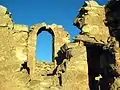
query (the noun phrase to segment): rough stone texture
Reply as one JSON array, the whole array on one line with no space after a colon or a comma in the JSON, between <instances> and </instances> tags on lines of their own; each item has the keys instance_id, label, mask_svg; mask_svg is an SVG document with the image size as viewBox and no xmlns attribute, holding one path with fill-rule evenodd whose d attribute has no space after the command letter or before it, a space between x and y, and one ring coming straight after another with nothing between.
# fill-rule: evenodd
<instances>
[{"instance_id":1,"label":"rough stone texture","mask_svg":"<svg viewBox=\"0 0 120 90\"><path fill-rule=\"evenodd\" d=\"M16 90L16 87L17 89L18 90L19 90L19 87L16 86L19 86L19 83L17 82L24 82L25 79L21 76L25 76L27 75L26 82L28 78L29 81L29 78L27 74L19 75L22 74L18 72L19 74L17 75L17 70L19 71L20 68L22 63L23 63L23 61L27 59L26 50L27 50L26 43L27 43L26 39L28 36L27 32L18 31L18 29L16 29L15 30L14 25L11 18L10 19L10 14L5 7L1 6L0 7L0 49L1 47L0 54L0 90ZM18 78L19 76L19 80Z\"/></svg>"},{"instance_id":2,"label":"rough stone texture","mask_svg":"<svg viewBox=\"0 0 120 90\"><path fill-rule=\"evenodd\" d=\"M44 23L40 24L38 24L31 26L28 40L28 61L29 59L28 64L31 70L31 73L34 73L35 61L36 60L35 57L36 57L35 55L36 49L36 45L37 35L43 31L48 31L52 36L52 45L53 43L52 47L53 59L52 57L54 64L55 62L55 57L57 57L57 53L60 49L60 48L63 44L71 42L70 41L70 37L68 33L66 32L62 26L54 24L50 25L47 25Z\"/></svg>"},{"instance_id":3,"label":"rough stone texture","mask_svg":"<svg viewBox=\"0 0 120 90\"><path fill-rule=\"evenodd\" d=\"M120 86L120 80L119 82L120 77L119 79L120 73L120 46L119 48L120 44L119 46L120 40L120 9L119 11L120 5L120 1L118 0L109 0L109 1L105 8L106 14L106 24L109 28L110 33L113 38L114 36L117 43L118 41L117 48L116 50L115 48L115 54L114 52L115 56L115 61L116 59L115 63L115 67L114 68L118 75L117 76L117 77L114 82L111 88L111 90L119 90Z\"/></svg>"},{"instance_id":4,"label":"rough stone texture","mask_svg":"<svg viewBox=\"0 0 120 90\"><path fill-rule=\"evenodd\" d=\"M94 0L89 0L91 1L86 1L84 5L80 10L80 12L75 21L74 20L74 25L78 27L81 31L80 35L79 35L74 38L75 42L79 42L83 41L85 45L87 48L87 57L88 63L89 81L89 86L91 90L99 90L97 89L104 90L119 90L119 84L120 66L120 49L119 45L120 39L119 25L120 19L120 13L119 9L120 5L120 1L118 0L109 0L108 4L105 6L101 6L97 4ZM100 80L99 75L101 75L102 76ZM95 78L99 78L98 80ZM106 71L107 70L109 71Z\"/></svg>"},{"instance_id":5,"label":"rough stone texture","mask_svg":"<svg viewBox=\"0 0 120 90\"><path fill-rule=\"evenodd\" d=\"M14 24L14 28L15 32L28 32L28 26L26 25Z\"/></svg>"},{"instance_id":6,"label":"rough stone texture","mask_svg":"<svg viewBox=\"0 0 120 90\"><path fill-rule=\"evenodd\" d=\"M111 62L107 61L108 57L111 57L111 55L110 53L106 51L104 51L103 47L107 45L108 44L108 40L110 36L109 32L109 28L104 24L105 19L106 19L104 6L100 6L98 3L93 0L89 0L91 1L85 1L84 5L83 6L80 10L78 15L74 22L74 25L78 27L81 31L79 35L74 38L75 42L80 42L82 41L86 47L86 56L88 64L86 65L86 69L88 66L88 73L85 73L86 76L89 77L89 81L88 79L89 85L87 86L91 89L89 90L108 90L108 79L110 80L111 80L111 76L110 78L109 77L105 72L106 68L109 68L109 64L107 64ZM103 76L102 77L101 80L99 75ZM109 54L107 56L106 52ZM106 77L107 75L107 78L103 78Z\"/></svg>"},{"instance_id":7,"label":"rough stone texture","mask_svg":"<svg viewBox=\"0 0 120 90\"><path fill-rule=\"evenodd\" d=\"M109 32L108 26L107 28L104 23L105 17L105 13L104 6L101 6L96 2L92 0L90 1L85 1L85 5L82 7L81 8L79 11L79 13L75 21L74 20L74 25L75 25L80 29L82 30L81 35L77 38L79 38L83 41L91 42L92 44L92 42L95 43L95 42L98 43L104 44L105 43L106 45L109 35L110 37ZM83 40L84 39L86 40Z\"/></svg>"},{"instance_id":8,"label":"rough stone texture","mask_svg":"<svg viewBox=\"0 0 120 90\"><path fill-rule=\"evenodd\" d=\"M86 1L82 8L80 9L77 17L74 22L74 25L78 27L81 31L79 35L74 38L74 42L70 44L70 37L68 33L64 29L62 26L54 24L48 25L44 23L32 25L29 31L26 25L15 24L12 22L11 15L7 10L8 9L0 5L0 63L0 90L57 90L119 90L120 86L120 44L119 46L120 40L119 24L120 20L120 13L119 9L120 5L120 1L116 0L110 0L106 6L101 6L93 0L89 0L91 1ZM43 31L47 31L51 34L53 39L52 41L53 51L52 50L53 56L53 63L50 64L43 62L36 61L35 55L36 49L36 43L37 35ZM56 62L58 55L57 53L60 51L62 46L67 43L72 55L70 61L67 59L62 60L66 62L66 66L63 61L59 66ZM60 65L63 69L63 64L66 69L64 72L60 72ZM26 67L21 70L22 65L27 61ZM30 74L28 73L27 68L31 69L30 70ZM60 77L61 74L61 79Z\"/></svg>"},{"instance_id":9,"label":"rough stone texture","mask_svg":"<svg viewBox=\"0 0 120 90\"><path fill-rule=\"evenodd\" d=\"M87 76L88 72L87 62L86 51L86 47L82 45L80 45L77 43L71 43L70 42L69 47L72 48L72 54L73 56L67 64L67 68L66 72L62 74L62 82L63 86L62 87L59 85L59 81L58 76L57 74L49 76L47 76L47 74L51 74L55 68L54 69L54 64L49 64L41 62L36 62L34 77L34 79L29 83L27 85L29 89L37 90L41 89L46 90L89 90L88 81L88 74Z\"/></svg>"},{"instance_id":10,"label":"rough stone texture","mask_svg":"<svg viewBox=\"0 0 120 90\"><path fill-rule=\"evenodd\" d=\"M120 5L119 7L120 3L120 1L112 0L110 0L108 4L107 4L105 9L106 11L106 23L109 28L111 36L115 37L116 41L120 42L120 25L119 27L120 23L120 16L119 18L120 13L119 9ZM118 49L117 49L115 54L116 58L116 63L117 61L119 65L120 63L119 64L120 61L120 56L119 58L120 54L120 50ZM119 46L119 43L118 44Z\"/></svg>"},{"instance_id":11,"label":"rough stone texture","mask_svg":"<svg viewBox=\"0 0 120 90\"><path fill-rule=\"evenodd\" d=\"M65 74L63 74L63 86L62 90L89 90L88 70L87 59L86 47L82 45L75 46L75 43L73 43L73 46L72 45L72 43L70 44L69 45L70 48L72 46L72 53L73 57L69 60L71 61L69 63L68 61L67 70Z\"/></svg>"},{"instance_id":12,"label":"rough stone texture","mask_svg":"<svg viewBox=\"0 0 120 90\"><path fill-rule=\"evenodd\" d=\"M0 5L0 26L4 27L7 26L9 27L7 28L13 28L13 23L11 17L10 19L11 15L10 12L7 11L7 7L6 9L5 7Z\"/></svg>"},{"instance_id":13,"label":"rough stone texture","mask_svg":"<svg viewBox=\"0 0 120 90\"><path fill-rule=\"evenodd\" d=\"M13 36L14 40L16 44L15 43L16 47L16 56L21 62L22 64L25 60L26 62L28 58L27 59L28 52L27 54L28 50L27 49L28 35L28 26L22 25L14 24L14 27L13 32L14 30Z\"/></svg>"},{"instance_id":14,"label":"rough stone texture","mask_svg":"<svg viewBox=\"0 0 120 90\"><path fill-rule=\"evenodd\" d=\"M47 76L47 74L52 72L54 70L55 66L55 62L54 58L57 57L57 53L60 48L63 44L71 42L70 41L70 37L68 33L66 32L62 26L54 24L50 25L46 25L45 23L39 24L37 24L33 26L31 26L30 30L28 30L28 26L25 25L15 24L12 22L11 15L7 10L7 8L0 6L0 48L1 48L0 53L0 90L42 90L51 90L59 90L59 82L58 77L57 75L53 76ZM36 62L35 56L36 44L36 39L38 34L42 31L44 31L45 30L47 31L52 35L53 39L53 59L54 63L50 64L40 62ZM20 71L21 68L23 63L27 61L28 63L28 65L30 69L30 76L28 73L26 69L24 69ZM33 70L35 71L33 75L32 69ZM31 78L31 76L34 76L34 78Z\"/></svg>"}]
</instances>

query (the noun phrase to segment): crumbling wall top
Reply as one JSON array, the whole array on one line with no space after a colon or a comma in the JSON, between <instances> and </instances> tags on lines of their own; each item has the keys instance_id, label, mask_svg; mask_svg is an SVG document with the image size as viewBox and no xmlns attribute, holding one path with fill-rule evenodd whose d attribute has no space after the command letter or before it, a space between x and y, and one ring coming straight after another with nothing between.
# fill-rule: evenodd
<instances>
[{"instance_id":1,"label":"crumbling wall top","mask_svg":"<svg viewBox=\"0 0 120 90\"><path fill-rule=\"evenodd\" d=\"M1 5L0 6L0 27L6 27L6 26L10 28L13 28L13 22L11 17L11 13L7 10L7 8Z\"/></svg>"},{"instance_id":2,"label":"crumbling wall top","mask_svg":"<svg viewBox=\"0 0 120 90\"><path fill-rule=\"evenodd\" d=\"M102 44L106 44L109 36L111 35L109 35L109 31L108 27L105 26L104 21L106 17L105 15L105 11L104 6L99 5L98 3L92 0L90 1L85 1L84 5L82 5L84 6L80 8L79 13L77 17L74 22L74 25L78 27L80 30L81 28L81 35L79 36L79 40L80 39L85 42L98 43Z\"/></svg>"},{"instance_id":3,"label":"crumbling wall top","mask_svg":"<svg viewBox=\"0 0 120 90\"><path fill-rule=\"evenodd\" d=\"M14 25L14 30L17 31L24 31L29 32L28 26L27 25L15 24Z\"/></svg>"},{"instance_id":4,"label":"crumbling wall top","mask_svg":"<svg viewBox=\"0 0 120 90\"><path fill-rule=\"evenodd\" d=\"M96 2L97 1L92 0L90 1L85 1L85 5L86 3L88 7L103 7Z\"/></svg>"}]
</instances>

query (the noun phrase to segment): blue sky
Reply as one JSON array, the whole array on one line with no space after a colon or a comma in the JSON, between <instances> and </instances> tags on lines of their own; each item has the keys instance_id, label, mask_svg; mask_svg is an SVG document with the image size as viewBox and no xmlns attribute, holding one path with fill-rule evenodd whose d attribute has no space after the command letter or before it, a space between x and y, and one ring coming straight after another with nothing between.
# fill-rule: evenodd
<instances>
[{"instance_id":1,"label":"blue sky","mask_svg":"<svg viewBox=\"0 0 120 90\"><path fill-rule=\"evenodd\" d=\"M70 34L71 38L75 36L79 33L79 31L74 25L73 27L73 22L76 17L78 13L79 8L82 6L85 0L0 0L0 5L3 5L8 8L8 9L12 14L13 21L17 24L25 24L29 26L29 27L34 24L39 23L46 22L48 24L56 23L57 24L63 25L63 26L68 33ZM50 62L52 57L52 37L49 33L45 32L43 32L38 35L37 44L36 58L39 60L44 60ZM101 4L103 4L107 3L107 0L96 0Z\"/></svg>"}]
</instances>

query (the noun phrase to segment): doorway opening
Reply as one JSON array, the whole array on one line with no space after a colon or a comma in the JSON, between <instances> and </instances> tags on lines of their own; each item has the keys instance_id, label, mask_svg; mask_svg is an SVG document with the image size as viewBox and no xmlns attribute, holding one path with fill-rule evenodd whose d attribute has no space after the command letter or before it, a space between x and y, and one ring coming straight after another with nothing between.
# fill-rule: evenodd
<instances>
[{"instance_id":1,"label":"doorway opening","mask_svg":"<svg viewBox=\"0 0 120 90\"><path fill-rule=\"evenodd\" d=\"M103 47L101 46L91 45L87 45L87 54L88 68L89 84L90 90L108 90L110 89L110 85L114 82L114 72L111 66L111 65L115 63L115 58L113 54L107 50L103 50Z\"/></svg>"},{"instance_id":2,"label":"doorway opening","mask_svg":"<svg viewBox=\"0 0 120 90\"><path fill-rule=\"evenodd\" d=\"M40 61L51 63L53 61L54 53L54 34L49 30L43 29L43 28L39 30L37 34L36 50L36 58L39 62Z\"/></svg>"}]
</instances>

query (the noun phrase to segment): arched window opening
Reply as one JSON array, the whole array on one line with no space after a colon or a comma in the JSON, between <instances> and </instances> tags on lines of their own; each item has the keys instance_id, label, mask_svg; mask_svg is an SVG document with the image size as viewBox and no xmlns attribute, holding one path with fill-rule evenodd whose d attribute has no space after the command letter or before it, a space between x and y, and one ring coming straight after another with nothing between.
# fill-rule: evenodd
<instances>
[{"instance_id":1,"label":"arched window opening","mask_svg":"<svg viewBox=\"0 0 120 90\"><path fill-rule=\"evenodd\" d=\"M51 63L54 55L53 51L54 53L54 47L53 49L54 45L54 35L50 32L46 30L41 30L43 31L39 30L37 34L36 50L36 59L39 61L47 62Z\"/></svg>"}]
</instances>

